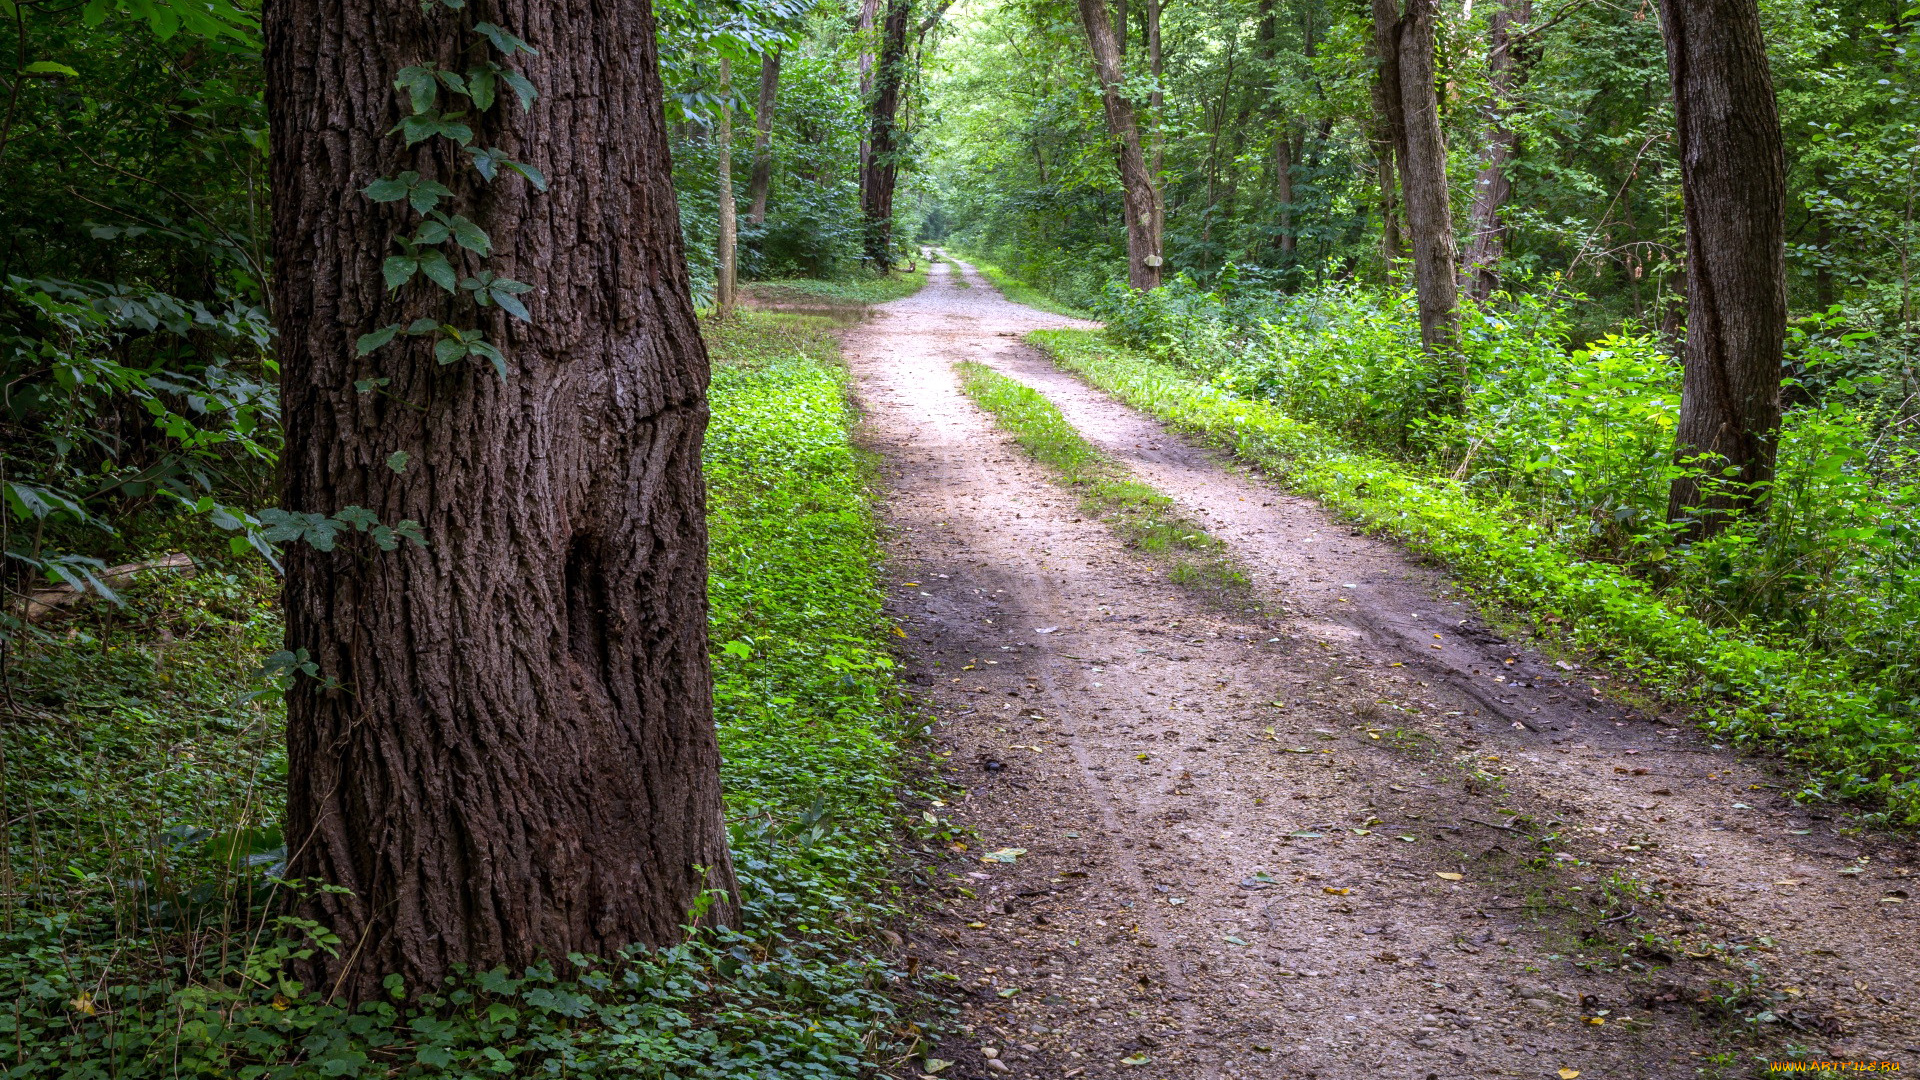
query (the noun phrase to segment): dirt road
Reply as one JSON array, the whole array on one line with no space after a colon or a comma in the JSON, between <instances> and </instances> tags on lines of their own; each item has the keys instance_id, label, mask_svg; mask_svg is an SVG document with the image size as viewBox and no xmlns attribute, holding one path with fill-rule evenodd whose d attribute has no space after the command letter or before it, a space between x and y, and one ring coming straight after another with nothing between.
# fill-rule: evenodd
<instances>
[{"instance_id":1,"label":"dirt road","mask_svg":"<svg viewBox=\"0 0 1920 1080\"><path fill-rule=\"evenodd\" d=\"M1502 640L1436 571L1183 441L1055 369L1019 335L1073 322L1006 302L980 277L937 272L922 293L884 307L845 338L873 448L884 455L894 539L892 613L904 630L908 678L927 704L960 794L940 809L978 834L940 868L953 884L911 931L904 951L960 980L969 1032L938 1049L942 1078L1027 1077L1673 1077L1754 1075L1755 1055L1920 1062L1920 953L1907 895L1914 853L1786 799L1767 767L1616 704L1605 679ZM1022 454L960 390L953 363L976 359L1045 393L1084 434L1224 540L1249 574L1252 596L1212 601L1165 580Z\"/></svg>"}]
</instances>

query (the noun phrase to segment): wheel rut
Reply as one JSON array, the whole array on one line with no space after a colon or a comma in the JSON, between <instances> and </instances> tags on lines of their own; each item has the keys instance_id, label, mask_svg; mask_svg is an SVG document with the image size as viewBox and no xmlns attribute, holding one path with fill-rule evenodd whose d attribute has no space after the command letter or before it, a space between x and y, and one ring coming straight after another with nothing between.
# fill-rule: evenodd
<instances>
[{"instance_id":1,"label":"wheel rut","mask_svg":"<svg viewBox=\"0 0 1920 1080\"><path fill-rule=\"evenodd\" d=\"M1019 337L1031 329L1086 325L1011 304L972 272L936 273L919 295L884 306L844 338L869 444L882 458L904 676L929 712L955 793L938 812L975 831L967 849L942 852L941 880L902 948L956 981L964 1032L939 1047L943 1077L1549 1076L1695 1077L1722 1053L1746 1062L1754 1001L1729 1014L1699 999L1733 968L1659 951L1714 940L1736 964L1757 956L1772 973L1774 1025L1820 1057L1895 1060L1916 1054L1914 937L1904 904L1885 903L1914 865L1911 852L1852 836L1781 797L1763 768L1616 703L1604 677L1562 667L1490 629L1443 575L1174 435L1056 369ZM1212 601L1167 582L1020 452L960 391L953 363L982 361L1046 394L1085 435L1226 541L1255 585L1246 601ZM1663 939L1634 950L1627 929Z\"/></svg>"}]
</instances>

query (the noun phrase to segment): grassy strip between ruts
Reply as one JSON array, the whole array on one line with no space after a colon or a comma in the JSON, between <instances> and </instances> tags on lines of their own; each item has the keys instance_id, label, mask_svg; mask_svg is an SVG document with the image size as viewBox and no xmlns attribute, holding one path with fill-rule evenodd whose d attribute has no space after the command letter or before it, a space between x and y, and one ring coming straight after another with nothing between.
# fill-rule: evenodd
<instances>
[{"instance_id":1,"label":"grassy strip between ruts","mask_svg":"<svg viewBox=\"0 0 1920 1080\"><path fill-rule=\"evenodd\" d=\"M1057 407L1036 391L977 362L964 361L954 366L962 377L964 390L1037 461L1056 472L1061 482L1079 493L1083 511L1110 523L1134 546L1167 566L1172 580L1221 596L1243 591L1248 581L1229 557L1224 544L1194 522L1177 514L1171 498L1132 477L1123 466L1097 451L1065 418Z\"/></svg>"},{"instance_id":2,"label":"grassy strip between ruts","mask_svg":"<svg viewBox=\"0 0 1920 1080\"><path fill-rule=\"evenodd\" d=\"M1321 429L1291 419L1267 402L1244 399L1206 385L1179 369L1152 361L1089 331L1036 331L1028 337L1062 365L1117 398L1261 466L1291 487L1442 562L1457 576L1492 599L1553 619L1555 630L1573 645L1614 658L1661 692L1699 707L1703 726L1727 739L1773 748L1805 766L1809 775L1798 793L1802 798L1858 801L1882 824L1920 824L1920 756L1910 718L1880 711L1871 692L1838 684L1806 656L1712 628L1664 603L1650 586L1615 567L1580 559L1512 515L1470 496L1457 485L1357 450Z\"/></svg>"},{"instance_id":3,"label":"grassy strip between ruts","mask_svg":"<svg viewBox=\"0 0 1920 1080\"><path fill-rule=\"evenodd\" d=\"M111 620L73 619L17 663L13 693L26 711L3 727L9 808L8 874L0 880L0 997L13 1002L0 1029L0 1077L42 1080L366 1077L606 1077L663 1079L863 1076L882 1072L915 1049L930 1001L906 995L876 939L896 910L891 864L913 719L892 684L867 471L851 442L845 378L827 322L818 318L750 313L708 332L716 361L707 451L716 714L734 859L742 887L742 927L606 959L559 957L536 970L472 972L441 987L393 987L394 997L347 1010L285 979L277 969L290 950L316 947L314 928L281 918L272 887L286 775L279 707L250 674L279 642L273 579L256 564L209 561L195 579L143 578Z\"/></svg>"},{"instance_id":4,"label":"grassy strip between ruts","mask_svg":"<svg viewBox=\"0 0 1920 1080\"><path fill-rule=\"evenodd\" d=\"M851 306L884 303L913 295L927 282L928 266L922 263L910 271L895 271L882 274L866 274L842 280L798 279L783 279L741 283L742 291L754 299L768 304L785 305Z\"/></svg>"},{"instance_id":5,"label":"grassy strip between ruts","mask_svg":"<svg viewBox=\"0 0 1920 1080\"><path fill-rule=\"evenodd\" d=\"M966 256L968 263L985 278L1009 301L1039 310L1071 318L1092 319L1093 315L1086 311L1058 301L1044 291L1016 277L999 267L970 256Z\"/></svg>"}]
</instances>

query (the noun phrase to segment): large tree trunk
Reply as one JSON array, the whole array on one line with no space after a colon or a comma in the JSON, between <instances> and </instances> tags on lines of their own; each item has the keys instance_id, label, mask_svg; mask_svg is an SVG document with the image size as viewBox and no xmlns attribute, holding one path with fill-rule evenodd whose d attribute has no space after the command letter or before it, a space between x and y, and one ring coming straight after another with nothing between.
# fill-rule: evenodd
<instances>
[{"instance_id":1,"label":"large tree trunk","mask_svg":"<svg viewBox=\"0 0 1920 1080\"><path fill-rule=\"evenodd\" d=\"M873 87L870 102L869 154L864 169L862 187L866 254L875 270L891 269L893 202L898 173L898 153L901 148L897 120L906 71L906 50L911 0L889 0L882 32L881 50L873 74Z\"/></svg>"},{"instance_id":2,"label":"large tree trunk","mask_svg":"<svg viewBox=\"0 0 1920 1080\"><path fill-rule=\"evenodd\" d=\"M1466 288L1476 300L1486 301L1498 287L1497 266L1504 252L1504 208L1513 187L1507 171L1516 155L1519 139L1510 122L1514 94L1525 73L1516 54L1517 38L1531 20L1532 0L1501 0L1489 18L1488 78L1491 101L1488 108L1486 146L1471 208L1469 249L1463 270Z\"/></svg>"},{"instance_id":3,"label":"large tree trunk","mask_svg":"<svg viewBox=\"0 0 1920 1080\"><path fill-rule=\"evenodd\" d=\"M417 519L429 545L382 553L351 532L331 551L290 545L285 590L287 648L307 651L322 678L296 678L287 698L289 875L344 888L311 896L307 909L341 938L340 956L315 958L309 986L367 999L391 972L413 991L434 987L456 965L518 967L575 952L608 956L632 942L674 942L705 889L726 890L710 918L729 919L732 884L710 707L702 450L708 366L691 305L669 163L650 5L496 0L462 10L371 0L269 0L264 10L279 343L286 422L284 506L318 514L365 506L387 523ZM528 39L540 55L514 57L543 93L526 113L505 92L491 111L467 116L476 138L542 170L553 186L544 196L510 178L482 183L461 147L439 136L403 149L394 76L410 64L466 69L480 18ZM419 278L393 293L382 287L382 260L421 220L404 202L372 203L360 191L405 169L445 184L453 193L440 207L468 216L492 235L491 271L533 284L530 325L453 297ZM356 335L421 318L481 329L505 354L506 378L471 360L436 364L432 337L401 337L367 356L356 355ZM455 266L472 274L481 261L456 250Z\"/></svg>"},{"instance_id":4,"label":"large tree trunk","mask_svg":"<svg viewBox=\"0 0 1920 1080\"><path fill-rule=\"evenodd\" d=\"M1388 102L1387 126L1394 135L1408 232L1412 243L1415 283L1423 344L1429 351L1443 348L1452 341L1457 297L1455 250L1446 169L1447 155L1439 119L1434 67L1435 0L1406 0L1405 14L1399 13L1397 0L1372 0L1376 45L1381 65L1380 96Z\"/></svg>"},{"instance_id":5,"label":"large tree trunk","mask_svg":"<svg viewBox=\"0 0 1920 1080\"><path fill-rule=\"evenodd\" d=\"M1669 520L1688 522L1685 534L1696 539L1720 531L1733 516L1763 505L1775 468L1786 301L1784 266L1785 172L1781 130L1755 0L1662 0L1661 9L1675 103L1687 242L1687 304L1682 401L1675 446L1683 465L1711 455L1671 486ZM1706 474L1733 469L1732 484L1703 482Z\"/></svg>"},{"instance_id":6,"label":"large tree trunk","mask_svg":"<svg viewBox=\"0 0 1920 1080\"><path fill-rule=\"evenodd\" d=\"M750 175L748 194L750 207L747 220L754 225L762 225L766 217L772 170L771 134L782 54L777 50L762 57L756 112L756 132L754 146L754 159Z\"/></svg>"},{"instance_id":7,"label":"large tree trunk","mask_svg":"<svg viewBox=\"0 0 1920 1080\"><path fill-rule=\"evenodd\" d=\"M721 96L715 134L717 149L716 189L718 226L717 233L715 300L720 318L732 315L736 302L737 258L737 212L732 179L732 119L730 61L723 58L720 62Z\"/></svg>"},{"instance_id":8,"label":"large tree trunk","mask_svg":"<svg viewBox=\"0 0 1920 1080\"><path fill-rule=\"evenodd\" d=\"M861 0L861 7L856 26L861 49L857 61L860 95L862 103L870 101L872 90L872 71L875 60L873 45L873 30L878 20L879 0ZM861 189L863 207L865 203L871 147L867 134L863 133L858 149L858 178Z\"/></svg>"},{"instance_id":9,"label":"large tree trunk","mask_svg":"<svg viewBox=\"0 0 1920 1080\"><path fill-rule=\"evenodd\" d=\"M1130 284L1137 290L1149 290L1161 284L1161 266L1158 194L1144 156L1131 102L1124 95L1121 86L1124 77L1118 45L1104 0L1078 0L1081 18L1101 85L1104 105L1110 133L1115 137L1126 227ZM1157 51L1157 31L1149 38L1149 51ZM1149 0L1149 16L1155 5Z\"/></svg>"}]
</instances>

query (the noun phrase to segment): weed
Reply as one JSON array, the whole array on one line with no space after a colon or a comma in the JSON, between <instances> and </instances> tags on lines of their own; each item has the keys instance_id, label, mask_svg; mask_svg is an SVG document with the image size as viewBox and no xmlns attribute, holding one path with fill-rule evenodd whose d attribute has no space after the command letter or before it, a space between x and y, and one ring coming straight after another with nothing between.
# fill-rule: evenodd
<instances>
[{"instance_id":1,"label":"weed","mask_svg":"<svg viewBox=\"0 0 1920 1080\"><path fill-rule=\"evenodd\" d=\"M1170 497L1131 477L1125 468L1090 444L1042 394L981 364L969 361L957 365L965 390L1035 459L1057 473L1061 482L1079 490L1083 512L1106 520L1133 546L1166 566L1173 581L1221 597L1241 593L1249 587L1247 577L1233 564L1224 544L1195 522L1178 514Z\"/></svg>"}]
</instances>

